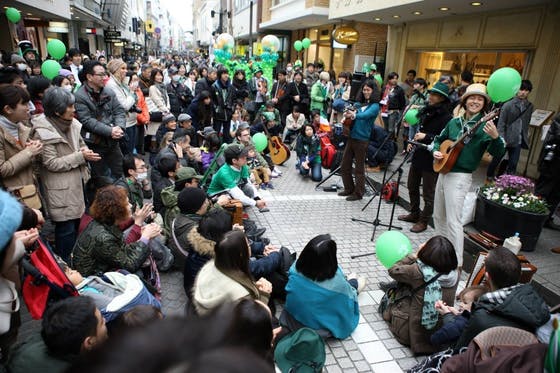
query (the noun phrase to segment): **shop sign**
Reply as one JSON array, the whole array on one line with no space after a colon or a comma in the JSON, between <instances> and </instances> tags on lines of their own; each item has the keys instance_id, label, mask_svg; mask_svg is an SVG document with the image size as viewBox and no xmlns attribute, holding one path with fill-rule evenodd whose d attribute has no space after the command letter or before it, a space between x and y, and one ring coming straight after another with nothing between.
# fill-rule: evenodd
<instances>
[{"instance_id":1,"label":"shop sign","mask_svg":"<svg viewBox=\"0 0 560 373\"><path fill-rule=\"evenodd\" d=\"M348 26L342 26L336 27L333 31L332 36L335 41L339 43L348 45L356 43L359 39L359 32L352 27Z\"/></svg>"}]
</instances>

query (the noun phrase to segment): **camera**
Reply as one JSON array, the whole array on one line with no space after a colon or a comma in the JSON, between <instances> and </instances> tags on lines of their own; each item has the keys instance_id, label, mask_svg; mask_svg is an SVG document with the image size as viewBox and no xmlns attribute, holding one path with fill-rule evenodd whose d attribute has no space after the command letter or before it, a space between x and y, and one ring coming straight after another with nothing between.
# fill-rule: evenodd
<instances>
[{"instance_id":1,"label":"camera","mask_svg":"<svg viewBox=\"0 0 560 373\"><path fill-rule=\"evenodd\" d=\"M544 161L551 161L554 159L556 151L557 145L558 144L552 144L550 145L546 145L544 149L545 149L545 152Z\"/></svg>"},{"instance_id":2,"label":"camera","mask_svg":"<svg viewBox=\"0 0 560 373\"><path fill-rule=\"evenodd\" d=\"M349 111L356 111L356 109L353 103L349 103L344 106L344 112Z\"/></svg>"},{"instance_id":3,"label":"camera","mask_svg":"<svg viewBox=\"0 0 560 373\"><path fill-rule=\"evenodd\" d=\"M134 113L140 114L142 113L142 109L140 109L135 103L129 110L129 112Z\"/></svg>"}]
</instances>

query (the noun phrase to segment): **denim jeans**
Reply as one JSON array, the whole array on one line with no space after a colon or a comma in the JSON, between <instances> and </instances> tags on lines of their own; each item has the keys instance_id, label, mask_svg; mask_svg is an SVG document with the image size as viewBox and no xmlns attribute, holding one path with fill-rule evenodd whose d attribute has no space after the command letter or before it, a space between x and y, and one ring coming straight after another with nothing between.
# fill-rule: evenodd
<instances>
[{"instance_id":1,"label":"denim jeans","mask_svg":"<svg viewBox=\"0 0 560 373\"><path fill-rule=\"evenodd\" d=\"M126 127L125 131L127 139L126 144L126 149L127 149L129 154L130 154L134 153L135 145L136 145L137 131L137 126Z\"/></svg>"},{"instance_id":2,"label":"denim jeans","mask_svg":"<svg viewBox=\"0 0 560 373\"><path fill-rule=\"evenodd\" d=\"M70 255L72 251L78 235L78 230L80 219L75 219L59 222L55 222L55 253L61 257L65 262L70 263Z\"/></svg>"},{"instance_id":3,"label":"denim jeans","mask_svg":"<svg viewBox=\"0 0 560 373\"><path fill-rule=\"evenodd\" d=\"M311 179L314 181L318 182L322 180L322 167L320 163L313 163L310 167L309 169L304 169L300 164L299 168L300 174L303 176L307 176L311 171Z\"/></svg>"}]
</instances>

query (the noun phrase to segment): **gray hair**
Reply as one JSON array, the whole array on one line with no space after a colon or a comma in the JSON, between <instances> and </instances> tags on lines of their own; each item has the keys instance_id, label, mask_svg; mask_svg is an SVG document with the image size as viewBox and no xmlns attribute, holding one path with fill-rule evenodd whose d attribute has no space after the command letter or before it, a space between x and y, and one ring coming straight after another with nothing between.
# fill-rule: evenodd
<instances>
[{"instance_id":1,"label":"gray hair","mask_svg":"<svg viewBox=\"0 0 560 373\"><path fill-rule=\"evenodd\" d=\"M67 108L75 103L75 98L73 94L67 91L61 87L52 87L45 91L44 96L42 101L44 109L45 116L50 117L56 117L57 114L62 115L67 109Z\"/></svg>"}]
</instances>

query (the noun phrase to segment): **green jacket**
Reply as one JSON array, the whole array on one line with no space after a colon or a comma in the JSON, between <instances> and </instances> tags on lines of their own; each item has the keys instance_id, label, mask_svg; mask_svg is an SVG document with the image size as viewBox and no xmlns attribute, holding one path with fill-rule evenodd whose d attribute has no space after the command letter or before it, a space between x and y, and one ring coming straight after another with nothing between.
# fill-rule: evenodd
<instances>
[{"instance_id":1,"label":"green jacket","mask_svg":"<svg viewBox=\"0 0 560 373\"><path fill-rule=\"evenodd\" d=\"M116 269L124 269L132 273L138 271L143 263L149 257L150 251L147 245L140 241L134 242L130 244L126 244L124 240L123 233L116 225L109 226L93 220L85 229L79 237L73 249L72 267L79 271L84 277L101 273L112 271Z\"/></svg>"},{"instance_id":2,"label":"green jacket","mask_svg":"<svg viewBox=\"0 0 560 373\"><path fill-rule=\"evenodd\" d=\"M312 85L310 97L311 97L310 111L315 109L320 110L324 114L326 114L324 108L324 103L328 95L327 89L321 84L321 81L318 81Z\"/></svg>"},{"instance_id":3,"label":"green jacket","mask_svg":"<svg viewBox=\"0 0 560 373\"><path fill-rule=\"evenodd\" d=\"M481 125L472 138L463 148L451 172L466 173L473 173L479 165L485 151L488 151L494 157L502 157L505 152L505 141L500 137L493 139L483 131L484 125ZM481 112L467 122L464 117L458 117L451 119L441 133L435 137L433 144L433 151L438 151L442 142L448 139L454 141L458 139L463 133L463 127L472 127L482 116Z\"/></svg>"},{"instance_id":4,"label":"green jacket","mask_svg":"<svg viewBox=\"0 0 560 373\"><path fill-rule=\"evenodd\" d=\"M241 170L237 170L228 164L224 164L213 177L207 193L210 196L229 190L237 186L244 179L248 179L250 175L250 171L247 165L242 166Z\"/></svg>"},{"instance_id":5,"label":"green jacket","mask_svg":"<svg viewBox=\"0 0 560 373\"><path fill-rule=\"evenodd\" d=\"M46 372L52 373L65 372L77 358L77 356L68 356L61 358L50 355L48 349L39 333L38 333L26 341L17 345L12 350L7 365L8 371L11 373Z\"/></svg>"},{"instance_id":6,"label":"green jacket","mask_svg":"<svg viewBox=\"0 0 560 373\"><path fill-rule=\"evenodd\" d=\"M168 237L167 232L171 232L171 225L173 220L180 212L178 205L178 198L179 192L175 190L175 185L173 184L163 189L161 193L161 198L164 208L165 206L163 219L164 223L164 228Z\"/></svg>"}]
</instances>

